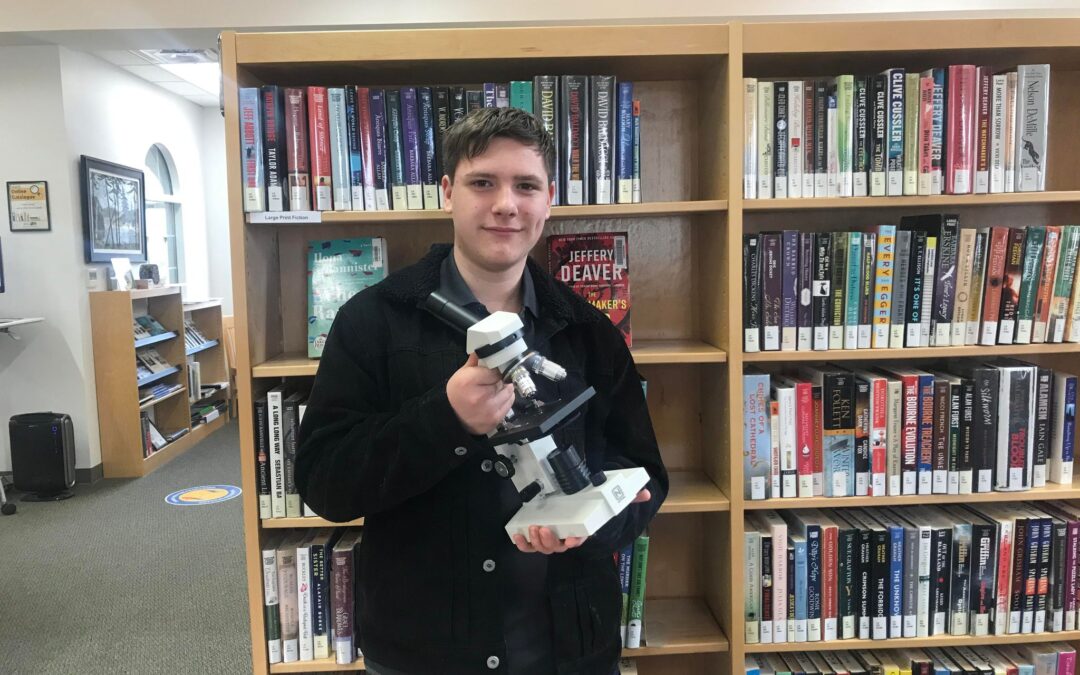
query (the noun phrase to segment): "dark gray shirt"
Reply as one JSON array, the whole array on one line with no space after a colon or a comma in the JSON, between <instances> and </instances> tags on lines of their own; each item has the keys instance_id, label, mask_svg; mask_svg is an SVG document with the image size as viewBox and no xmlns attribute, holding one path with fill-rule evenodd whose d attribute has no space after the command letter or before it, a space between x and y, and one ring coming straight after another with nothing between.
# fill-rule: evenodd
<instances>
[{"instance_id":1,"label":"dark gray shirt","mask_svg":"<svg viewBox=\"0 0 1080 675\"><path fill-rule=\"evenodd\" d=\"M553 641L551 616L546 593L547 556L541 553L521 553L508 538L496 562L495 573L499 575L499 587L503 600L503 622L507 661L507 672L511 675L552 675L555 671L552 649ZM462 277L451 252L441 266L439 294L481 316L491 313L477 299ZM544 353L546 344L535 344L535 326L540 311L531 274L526 266L522 280L522 309L520 313L524 326L523 334L526 344L532 349ZM491 472L492 488L498 490L500 507L507 521L521 507L521 501L511 480L499 478ZM368 659L365 663L369 671L375 675L412 675L374 663ZM543 378L536 378L538 387L543 386Z\"/></svg>"}]
</instances>

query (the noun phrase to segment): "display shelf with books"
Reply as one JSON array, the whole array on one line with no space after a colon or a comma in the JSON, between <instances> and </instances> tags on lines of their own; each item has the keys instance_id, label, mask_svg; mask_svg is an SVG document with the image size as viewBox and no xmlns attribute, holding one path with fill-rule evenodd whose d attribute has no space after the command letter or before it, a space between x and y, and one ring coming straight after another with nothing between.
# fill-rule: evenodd
<instances>
[{"instance_id":1,"label":"display shelf with books","mask_svg":"<svg viewBox=\"0 0 1080 675\"><path fill-rule=\"evenodd\" d=\"M186 396L188 371L184 343L177 338L184 330L184 318L179 286L121 291L91 292L90 299L95 381L98 403L98 428L101 442L104 477L140 477L184 452L221 425L204 428L198 434L192 433ZM158 434L150 433L152 444L146 441L151 426ZM221 364L222 379L228 379Z\"/></svg>"},{"instance_id":2,"label":"display shelf with books","mask_svg":"<svg viewBox=\"0 0 1080 675\"><path fill-rule=\"evenodd\" d=\"M1070 339L1077 259L1077 251L1061 255L1062 234L1080 218L1080 166L1075 135L1070 127L1072 111L1080 97L1080 32L1080 20L1058 18L1050 19L981 19L914 21L876 21L745 24L742 30L742 86L739 101L732 104L733 119L738 120L738 165L743 174L732 179L728 213L741 247L770 246L769 259L730 252L743 259L734 264L742 306L732 308L731 318L739 317L733 338L741 347L728 351L732 389L741 394L730 410L732 446L744 448L742 456L732 453L732 473L743 490L731 497L731 584L744 592L734 599L731 638L732 663L751 675L786 672L795 652L811 652L795 666L806 672L857 672L845 664L824 663L842 650L862 654L910 654L912 650L957 646L982 650L991 645L1047 646L1058 642L1075 644L1079 638L1074 625L1051 629L1049 623L1058 591L1070 594L1069 585L1055 584L1053 580L1067 578L1071 572L1056 571L1044 579L1037 570L1058 570L1057 565L1069 565L1065 535L1047 535L1045 547L1038 547L1040 556L1034 564L1022 563L1023 581L995 587L1026 592L1031 579L1031 602L1045 602L1047 629L1042 632L1020 630L988 635L974 627L979 618L958 609L945 615L962 623L947 625L947 634L930 633L924 637L891 637L891 622L884 622L890 639L832 639L797 637L796 627L803 609L797 603L789 614L791 589L812 581L804 573L802 582L793 580L791 570L799 570L802 564L785 555L779 572L773 550L766 557L765 541L775 541L776 531L769 526L786 521L789 526L801 518L808 525L838 524L841 530L862 523L875 532L888 532L892 522L924 516L937 525L940 514L970 510L991 512L1004 521L1044 510L1051 511L1080 497L1080 487L1068 471L1052 480L1049 455L1060 447L1062 454L1057 466L1071 468L1075 433L1074 410L1066 413L1075 394L1066 382L1080 372L1080 346ZM994 129L998 107L976 108L972 126L962 126L971 166L952 167L969 170L967 191L961 186L946 187L948 164L942 165L941 189L919 184L925 140L929 141L930 172L935 168L934 133L948 140L948 100L938 101L945 131L934 129L933 77L928 83L930 125L923 127L922 113L912 119L918 136L914 152L921 162L905 165L902 158L911 148L899 145L898 190L889 196L888 143L877 168L884 169L884 196L869 196L873 171L863 174L867 196L855 196L856 160L873 161L854 152L842 161L839 144L862 152L860 124L870 136L868 152L873 150L875 126L899 121L900 138L906 138L904 99L897 99L896 121L886 114L882 120L869 113L864 121L854 114L863 105L872 114L875 101L872 76L864 105L860 100L859 75L876 75L898 67L913 75L957 64L972 64L987 75L988 85L980 79L973 90L987 87L989 103L1002 94L993 87L996 74L1008 83L1008 72L1026 64L1049 65L1050 91L1031 91L1032 98L1017 105L1033 105L1032 121L1046 114L1046 152L1036 152L1044 184L1018 186L1014 172L1013 192L1004 191L1005 141L995 150L992 142L996 134L1004 136L1005 129ZM750 173L757 175L757 153L753 143L744 143L754 125L742 126L751 119L746 110L758 104L747 96L748 77L760 83L787 82L802 83L801 119L788 117L801 125L801 169L814 163L807 122L845 136L835 144L825 137L825 192L819 196L776 198L775 189L768 200L754 193ZM963 517L948 526L948 533L957 532L961 546L945 553L942 559L952 562L955 578L950 587L948 575L929 575L961 596L973 600L976 588L994 588L997 580L979 585L973 578L977 555L965 547ZM857 588L858 578L821 586L823 569L853 569L861 574L862 565L838 561L823 543L817 570L818 596L806 599L821 613L828 604L830 613L819 615L823 632L836 602L845 601L844 589ZM1030 373L1051 372L1062 376L1065 389L1046 388L1048 380L1036 378L1033 388L1023 387L1024 396L989 386L973 389L974 380L988 385L992 370L1022 368L1018 361L1032 364ZM922 284L913 288L919 293L900 308L909 312L917 303L920 313L897 322L900 334L893 330L892 315L881 315L884 341L874 345L875 310L881 309L882 291L886 291L885 311L895 310L899 275L906 272L910 284L913 269L920 269ZM859 251L854 267L845 265L840 276L824 275L816 264L824 257L815 245L828 240L821 235L841 235L846 264L853 250ZM805 79L847 74L857 77L825 81L824 127L816 117L816 102L805 94ZM790 529L782 536L788 551L810 551L812 526L805 532ZM1055 321L1046 318L1037 338L1035 325L1042 311L1049 311L1054 296L1059 297L1060 338L1048 327ZM894 545L882 560L886 563L904 561L901 574L903 594L908 593L908 552ZM908 595L895 594L891 567L880 590L890 620L894 594L906 604ZM995 227L1003 234L997 274L989 274L987 264ZM921 254L903 256L896 234L909 229L911 240L920 237ZM843 106L854 110L850 125L829 122ZM1060 238L1056 258L1047 259L1049 232ZM829 193L830 153L836 170L834 189L850 196ZM779 491L785 498L771 497L773 472L780 478ZM836 108L829 109L830 84L836 84ZM905 467L911 462L912 489L907 489ZM950 153L946 147L945 159L963 159L959 149ZM822 341L815 347L815 327L823 328ZM983 467L967 482L963 477L977 465ZM972 238L986 241L978 256ZM912 377L917 378L922 390L904 384ZM828 343L833 329L839 327L838 342ZM966 74L958 72L946 84L959 82ZM773 289L765 290L763 278L772 277ZM867 619L871 627L879 625L876 613ZM859 246L853 249L851 233L858 233ZM994 182L993 168L1001 170L1000 183ZM848 424L852 430L850 447L845 442ZM851 192L846 192L846 176L851 174ZM1064 529L1067 517L1052 521ZM1039 111L1039 98L1046 93L1045 106ZM987 293L999 296L987 306ZM969 340L968 327L975 327L974 340ZM781 638L776 635L780 622L785 624ZM749 655L759 655L756 662L743 661ZM869 333L859 330L865 317ZM772 634L763 627L771 618ZM914 333L907 330L907 323L916 324ZM937 218L936 230L926 220ZM923 318L928 317L926 332L922 331ZM1039 140L1022 148L1029 152ZM920 134L925 127L930 133L926 139ZM809 335L800 335L803 327L809 327ZM782 654L789 663L775 662ZM852 396L849 400L845 393L850 384ZM843 630L844 621L831 624ZM766 322L770 327L770 336L764 334ZM878 594L870 588L870 602ZM985 166L987 184L980 174ZM885 396L874 398L883 387ZM1010 457L1017 471L1010 471ZM930 615L931 624L941 617ZM801 260L812 261L804 269ZM809 309L809 321L801 313ZM766 611L766 595L772 600ZM887 292L882 283L892 282ZM1019 569L1010 562L1008 571ZM765 385L762 376L773 378ZM1071 664L1065 672L1076 672Z\"/></svg>"},{"instance_id":3,"label":"display shelf with books","mask_svg":"<svg viewBox=\"0 0 1080 675\"><path fill-rule=\"evenodd\" d=\"M615 82L633 82L633 98L640 101L640 202L555 206L545 235L624 232L630 260L632 347L640 371L648 382L647 396L665 461L672 473L672 490L661 516L675 540L660 533L654 538L648 575L645 630L650 673L712 673L727 670L725 567L703 565L704 544L727 527L728 435L710 432L728 427L715 382L725 380L729 348L725 318L728 298L736 296L725 274L729 237L728 102L741 77L730 67L727 25L573 27L222 35L246 540L254 673L309 669L311 662L269 665L258 538L289 523L308 526L308 518L259 518L257 427L254 418L264 396L284 380L287 387L306 388L319 367L308 348L318 346L320 334L310 333L308 271L314 271L308 252L313 242L332 250L335 241L383 240L383 267L389 273L420 259L433 243L452 240L449 216L440 210L325 211L312 215L245 211L245 170L240 155L253 130L241 125L240 89L273 86L339 87L353 84L405 93L412 87L453 87L459 82L522 82L536 75L612 74ZM548 238L544 236L532 254L540 266L548 263ZM601 275L615 272L611 259L599 258L588 273L602 265ZM277 196L260 190L257 180L250 186L264 203ZM455 44L453 59L433 44ZM611 309L617 300L596 297L602 309ZM618 182L608 187L618 202ZM375 260L352 261L359 266L373 265ZM263 189L277 183L264 176Z\"/></svg>"}]
</instances>

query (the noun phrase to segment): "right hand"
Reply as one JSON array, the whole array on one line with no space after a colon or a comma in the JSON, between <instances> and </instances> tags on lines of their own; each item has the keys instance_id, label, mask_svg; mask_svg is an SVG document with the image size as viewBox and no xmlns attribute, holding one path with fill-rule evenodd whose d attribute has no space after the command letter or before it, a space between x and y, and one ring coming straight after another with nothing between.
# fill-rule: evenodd
<instances>
[{"instance_id":1,"label":"right hand","mask_svg":"<svg viewBox=\"0 0 1080 675\"><path fill-rule=\"evenodd\" d=\"M515 398L515 391L513 385L502 381L500 374L495 370L480 366L476 354L472 353L465 364L452 375L446 385L447 395L452 408L465 429L473 435L487 435L502 421L512 406Z\"/></svg>"}]
</instances>

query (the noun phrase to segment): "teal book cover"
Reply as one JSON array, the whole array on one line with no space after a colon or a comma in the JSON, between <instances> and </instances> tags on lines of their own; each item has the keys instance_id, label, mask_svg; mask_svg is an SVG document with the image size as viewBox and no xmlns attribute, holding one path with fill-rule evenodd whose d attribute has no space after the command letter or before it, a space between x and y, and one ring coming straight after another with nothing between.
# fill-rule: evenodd
<instances>
[{"instance_id":1,"label":"teal book cover","mask_svg":"<svg viewBox=\"0 0 1080 675\"><path fill-rule=\"evenodd\" d=\"M358 238L346 239L309 241L307 250L308 294L308 358L319 358L334 319L340 307L356 293L381 281L386 275L386 244L384 238Z\"/></svg>"}]
</instances>

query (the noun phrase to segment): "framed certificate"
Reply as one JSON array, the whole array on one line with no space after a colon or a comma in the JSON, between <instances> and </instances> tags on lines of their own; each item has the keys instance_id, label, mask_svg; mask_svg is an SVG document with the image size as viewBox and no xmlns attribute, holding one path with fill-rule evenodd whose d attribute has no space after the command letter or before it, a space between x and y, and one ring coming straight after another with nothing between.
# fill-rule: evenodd
<instances>
[{"instance_id":1,"label":"framed certificate","mask_svg":"<svg viewBox=\"0 0 1080 675\"><path fill-rule=\"evenodd\" d=\"M10 228L12 232L23 231L51 231L46 181L20 182L8 181L7 186L7 192Z\"/></svg>"}]
</instances>

